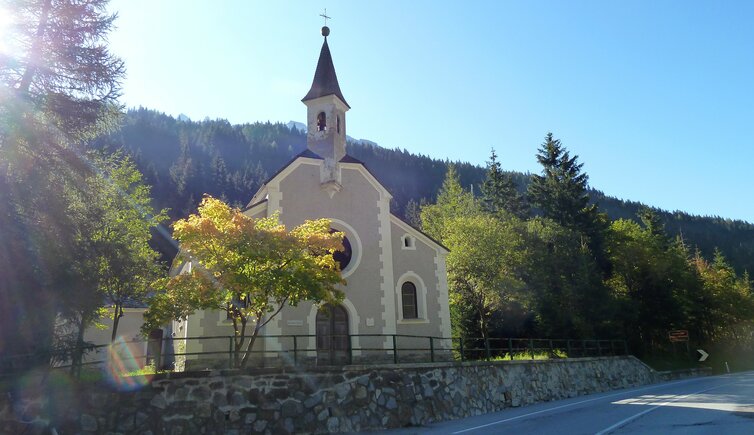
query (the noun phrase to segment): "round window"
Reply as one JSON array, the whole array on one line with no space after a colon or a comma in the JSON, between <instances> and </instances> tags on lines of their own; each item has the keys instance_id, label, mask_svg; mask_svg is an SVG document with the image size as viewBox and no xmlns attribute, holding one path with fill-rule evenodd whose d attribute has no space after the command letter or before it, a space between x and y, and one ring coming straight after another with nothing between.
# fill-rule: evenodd
<instances>
[{"instance_id":1,"label":"round window","mask_svg":"<svg viewBox=\"0 0 754 435\"><path fill-rule=\"evenodd\" d=\"M341 271L345 270L351 261L352 257L352 250L351 245L347 237L344 235L342 242L344 249L336 251L333 255L334 260L338 263Z\"/></svg>"}]
</instances>

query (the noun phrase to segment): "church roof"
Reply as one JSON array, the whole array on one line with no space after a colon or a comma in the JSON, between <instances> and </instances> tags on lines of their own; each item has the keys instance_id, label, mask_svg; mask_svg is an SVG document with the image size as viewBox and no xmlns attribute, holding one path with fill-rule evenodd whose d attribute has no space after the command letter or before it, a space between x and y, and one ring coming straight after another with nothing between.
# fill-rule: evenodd
<instances>
[{"instance_id":1,"label":"church roof","mask_svg":"<svg viewBox=\"0 0 754 435\"><path fill-rule=\"evenodd\" d=\"M302 157L316 159L321 160L325 159L312 151L308 147L301 152L290 159L287 163L283 165L271 176L266 179L261 185L263 186L267 184L285 169L298 159ZM361 164L374 178L374 174L372 174L363 162L347 154L342 158L341 158L340 162L345 163L354 163ZM252 206L257 204L251 204L244 209L245 211Z\"/></svg>"},{"instance_id":2,"label":"church roof","mask_svg":"<svg viewBox=\"0 0 754 435\"><path fill-rule=\"evenodd\" d=\"M285 164L279 168L279 170L265 180L260 186L264 186L268 184L268 183L299 158L302 157L316 159L320 160L324 160L322 157L310 150L311 149L306 148L306 149L292 158ZM245 209L244 210L248 209L251 205Z\"/></svg>"},{"instance_id":3,"label":"church roof","mask_svg":"<svg viewBox=\"0 0 754 435\"><path fill-rule=\"evenodd\" d=\"M264 198L266 199L263 199L254 203L251 203L242 209L242 212L244 212L251 209L252 208L256 207L258 205L268 202L268 199Z\"/></svg>"},{"instance_id":4,"label":"church roof","mask_svg":"<svg viewBox=\"0 0 754 435\"><path fill-rule=\"evenodd\" d=\"M284 165L273 175L266 180L262 185L263 186L267 185L268 183L299 158L303 157L322 160L324 159L307 148L303 151L292 158L289 162ZM440 247L449 252L449 249L441 243L423 231L417 228L399 216L391 212L390 214L401 222L425 237ZM376 176L372 173L364 162L350 155L346 154L340 161L342 163L353 163L361 165L381 186L382 184ZM267 201L267 199L263 199L254 203L249 203L243 210L243 212Z\"/></svg>"},{"instance_id":5,"label":"church roof","mask_svg":"<svg viewBox=\"0 0 754 435\"><path fill-rule=\"evenodd\" d=\"M345 163L356 163L364 165L366 169L366 166L363 162L355 158L350 155L346 154L343 158L340 159L340 162Z\"/></svg>"},{"instance_id":6,"label":"church roof","mask_svg":"<svg viewBox=\"0 0 754 435\"><path fill-rule=\"evenodd\" d=\"M335 95L350 108L341 91L338 82L337 77L332 59L326 37L321 50L312 85L309 91L301 101L306 101L329 95Z\"/></svg>"},{"instance_id":7,"label":"church roof","mask_svg":"<svg viewBox=\"0 0 754 435\"><path fill-rule=\"evenodd\" d=\"M294 157L289 163L289 164L299 157L304 157L323 160L323 158L309 149L310 148L306 148L306 149Z\"/></svg>"}]
</instances>

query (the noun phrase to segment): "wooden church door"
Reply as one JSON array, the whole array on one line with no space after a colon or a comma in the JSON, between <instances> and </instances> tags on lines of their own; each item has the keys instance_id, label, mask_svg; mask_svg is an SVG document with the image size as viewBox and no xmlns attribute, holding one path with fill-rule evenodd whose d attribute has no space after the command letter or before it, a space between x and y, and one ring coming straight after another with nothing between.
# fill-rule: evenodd
<instances>
[{"instance_id":1,"label":"wooden church door","mask_svg":"<svg viewBox=\"0 0 754 435\"><path fill-rule=\"evenodd\" d=\"M350 363L350 341L348 325L348 316L346 310L341 306L326 305L317 312L316 323L317 359L317 365L341 365Z\"/></svg>"}]
</instances>

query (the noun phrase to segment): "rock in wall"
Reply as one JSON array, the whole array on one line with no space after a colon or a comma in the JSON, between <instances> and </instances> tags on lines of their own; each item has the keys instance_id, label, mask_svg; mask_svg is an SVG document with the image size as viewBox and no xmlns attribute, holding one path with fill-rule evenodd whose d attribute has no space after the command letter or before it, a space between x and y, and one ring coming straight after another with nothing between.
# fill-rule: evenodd
<instances>
[{"instance_id":1,"label":"rock in wall","mask_svg":"<svg viewBox=\"0 0 754 435\"><path fill-rule=\"evenodd\" d=\"M122 391L103 383L69 385L65 392L48 385L35 392L10 392L0 404L0 433L41 432L53 425L59 433L134 433L147 434L330 433L411 426L487 413L505 408L658 382L657 374L634 357L602 357L537 361L510 361L372 366L350 366L341 368L296 370L236 370L176 373L156 377L137 391Z\"/></svg>"}]
</instances>

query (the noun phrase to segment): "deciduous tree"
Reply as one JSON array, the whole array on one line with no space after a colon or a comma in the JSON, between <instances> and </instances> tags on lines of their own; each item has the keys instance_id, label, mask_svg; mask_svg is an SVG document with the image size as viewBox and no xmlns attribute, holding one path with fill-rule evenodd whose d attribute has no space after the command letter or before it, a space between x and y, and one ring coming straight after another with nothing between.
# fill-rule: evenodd
<instances>
[{"instance_id":1,"label":"deciduous tree","mask_svg":"<svg viewBox=\"0 0 754 435\"><path fill-rule=\"evenodd\" d=\"M472 194L464 190L461 185L454 165L449 165L443 184L438 193L436 203L426 205L421 208L421 218L423 230L436 239L443 243L445 237L453 230L450 226L452 222L455 218L466 216L472 216L479 213L479 208Z\"/></svg>"},{"instance_id":2,"label":"deciduous tree","mask_svg":"<svg viewBox=\"0 0 754 435\"><path fill-rule=\"evenodd\" d=\"M119 154L109 156L91 156L90 160L96 162L97 171L88 175L82 194L71 192L69 214L73 215L79 224L77 249L82 255L75 257L93 280L93 285L101 296L100 301L110 306L113 323L111 337L113 341L117 336L118 327L125 304L145 302L152 282L159 277L160 267L158 262L159 254L150 247L151 230L167 218L167 210L157 211L151 206L150 187L144 183L143 178L130 159Z\"/></svg>"},{"instance_id":3,"label":"deciduous tree","mask_svg":"<svg viewBox=\"0 0 754 435\"><path fill-rule=\"evenodd\" d=\"M524 285L521 281L520 276L525 250L520 226L516 226L517 220L510 219L504 221L488 215L480 214L474 216L464 216L453 219L448 225L445 240L450 250L447 260L448 280L452 310L464 312L464 307L469 307L474 313L483 338L489 338L489 321L493 313L502 309L502 305L516 299ZM460 321L459 316L455 315L455 320ZM463 333L467 331L457 331Z\"/></svg>"},{"instance_id":4,"label":"deciduous tree","mask_svg":"<svg viewBox=\"0 0 754 435\"><path fill-rule=\"evenodd\" d=\"M329 220L323 219L307 221L289 231L279 222L277 214L266 218L253 219L217 199L207 196L203 200L197 213L174 224L174 238L180 242L181 252L175 261L192 263L190 272L159 280L155 285L157 292L150 301L143 330L147 332L172 320L182 319L201 309L224 310L233 323L235 342L235 363L239 368L246 365L255 341L263 327L268 323L287 305L295 306L302 301L309 300L319 303L335 302L343 296L335 285L343 283L338 266L332 256L335 251L342 249L342 232L331 233ZM249 324L253 329L247 334Z\"/></svg>"}]
</instances>

